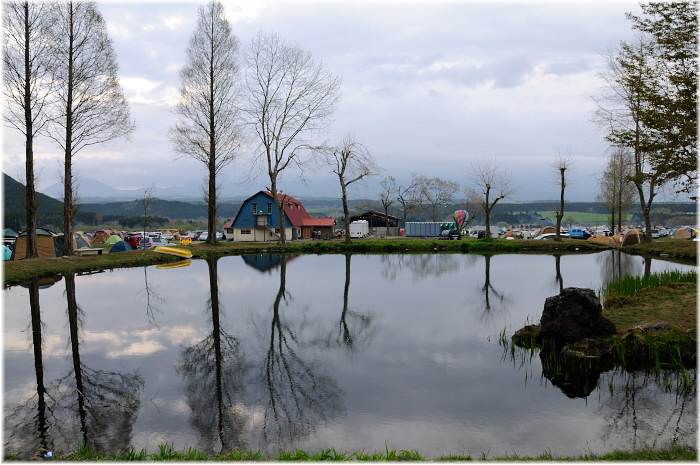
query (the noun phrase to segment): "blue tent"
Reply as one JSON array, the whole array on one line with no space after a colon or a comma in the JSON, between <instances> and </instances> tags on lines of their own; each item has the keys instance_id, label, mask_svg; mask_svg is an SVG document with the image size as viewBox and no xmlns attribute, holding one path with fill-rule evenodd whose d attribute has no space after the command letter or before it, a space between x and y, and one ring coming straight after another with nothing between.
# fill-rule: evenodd
<instances>
[{"instance_id":1,"label":"blue tent","mask_svg":"<svg viewBox=\"0 0 700 465\"><path fill-rule=\"evenodd\" d=\"M122 240L120 240L113 245L109 251L109 253L123 252L124 251L133 250L131 246L129 244Z\"/></svg>"},{"instance_id":2,"label":"blue tent","mask_svg":"<svg viewBox=\"0 0 700 465\"><path fill-rule=\"evenodd\" d=\"M11 260L12 254L12 250L8 247L4 245L3 246L3 260Z\"/></svg>"}]
</instances>

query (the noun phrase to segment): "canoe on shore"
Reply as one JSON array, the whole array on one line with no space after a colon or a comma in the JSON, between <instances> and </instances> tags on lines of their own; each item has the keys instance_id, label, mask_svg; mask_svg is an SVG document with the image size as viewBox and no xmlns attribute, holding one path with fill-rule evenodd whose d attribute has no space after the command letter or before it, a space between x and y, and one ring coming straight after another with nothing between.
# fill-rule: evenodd
<instances>
[{"instance_id":1,"label":"canoe on shore","mask_svg":"<svg viewBox=\"0 0 700 465\"><path fill-rule=\"evenodd\" d=\"M189 250L179 248L171 246L156 246L154 249L155 252L173 255L178 256L184 258L191 258L193 253Z\"/></svg>"}]
</instances>

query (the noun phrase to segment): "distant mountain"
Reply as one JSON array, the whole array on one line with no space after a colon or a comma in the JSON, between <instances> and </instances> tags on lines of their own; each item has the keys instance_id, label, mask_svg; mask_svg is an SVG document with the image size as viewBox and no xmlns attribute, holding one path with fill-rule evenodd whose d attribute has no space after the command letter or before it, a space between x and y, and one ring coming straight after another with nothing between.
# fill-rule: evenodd
<instances>
[{"instance_id":1,"label":"distant mountain","mask_svg":"<svg viewBox=\"0 0 700 465\"><path fill-rule=\"evenodd\" d=\"M78 182L78 195L81 203L86 204L136 200L144 198L144 189L118 189L91 178L81 178ZM151 196L171 200L203 202L202 198L201 187L198 183L189 183L182 186L158 187L154 187ZM58 200L63 198L63 184L59 183L55 183L40 192Z\"/></svg>"},{"instance_id":2,"label":"distant mountain","mask_svg":"<svg viewBox=\"0 0 700 465\"><path fill-rule=\"evenodd\" d=\"M3 209L4 223L5 227L11 228L19 232L26 227L26 212L25 201L26 191L24 185L4 173L3 174ZM54 225L62 223L63 213L63 203L55 199L41 193L37 193L37 226Z\"/></svg>"}]
</instances>

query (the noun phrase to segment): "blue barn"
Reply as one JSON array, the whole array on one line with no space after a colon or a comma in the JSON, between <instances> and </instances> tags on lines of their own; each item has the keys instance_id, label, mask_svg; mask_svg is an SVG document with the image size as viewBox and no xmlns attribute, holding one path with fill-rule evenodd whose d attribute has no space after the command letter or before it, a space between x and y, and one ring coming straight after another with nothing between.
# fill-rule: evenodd
<instances>
[{"instance_id":1,"label":"blue barn","mask_svg":"<svg viewBox=\"0 0 700 465\"><path fill-rule=\"evenodd\" d=\"M234 219L224 225L226 239L237 241L254 241L259 242L279 240L280 230L278 210L269 191L260 191L244 201ZM284 225L286 238L292 240L303 238L311 238L313 231L321 231L323 239L333 237L334 218L310 218L301 202L286 194L279 193L278 197L284 208Z\"/></svg>"}]
</instances>

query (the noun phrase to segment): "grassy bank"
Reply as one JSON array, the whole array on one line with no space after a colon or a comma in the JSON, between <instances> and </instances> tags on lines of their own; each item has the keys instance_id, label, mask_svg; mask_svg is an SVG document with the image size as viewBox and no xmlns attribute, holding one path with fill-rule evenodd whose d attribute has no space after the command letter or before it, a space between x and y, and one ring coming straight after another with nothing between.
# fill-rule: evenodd
<instances>
[{"instance_id":1,"label":"grassy bank","mask_svg":"<svg viewBox=\"0 0 700 465\"><path fill-rule=\"evenodd\" d=\"M385 461L568 461L697 461L697 450L680 446L672 446L654 449L645 448L632 451L615 450L604 454L585 453L577 456L560 456L547 452L531 457L516 454L490 457L486 454L474 458L470 454L441 456L434 458L426 458L418 450L390 450L368 453L363 450L355 452L337 451L333 449L312 452L296 449L292 451L282 451L274 455L267 455L257 451L231 451L212 456L192 448L185 451L177 451L168 445L160 445L158 452L148 454L145 450L137 451L133 448L122 454L97 453L84 446L74 452L64 453L60 452L51 454L51 460L66 461L262 461L368 461L372 462ZM18 457L4 456L5 461L19 461ZM43 459L37 455L36 459Z\"/></svg>"},{"instance_id":2,"label":"grassy bank","mask_svg":"<svg viewBox=\"0 0 700 465\"><path fill-rule=\"evenodd\" d=\"M603 303L603 316L615 324L616 334L609 337L586 338L568 345L561 351L579 358L595 358L607 363L617 364L629 369L649 367L654 368L670 367L675 369L694 368L697 362L697 273L693 271L684 273L673 271L638 277L626 277L608 284L598 291ZM529 325L516 332L513 338L516 344L528 350L539 347L533 342L538 339L540 325Z\"/></svg>"},{"instance_id":3,"label":"grassy bank","mask_svg":"<svg viewBox=\"0 0 700 465\"><path fill-rule=\"evenodd\" d=\"M258 243L220 242L216 245L197 243L190 246L181 246L192 251L194 258L203 258L209 256L216 256L269 253L310 253L314 254L333 253L534 253L583 253L604 250L606 246L579 240L546 241L493 239L489 240L480 240L469 238L459 241L396 237L353 240L349 245L339 239L315 241L294 241L282 246L276 243ZM114 254L28 259L3 263L3 282L5 286L16 285L31 279L53 276L68 272L78 273L127 267L152 265L176 261L178 258L156 253L151 250L136 250ZM664 242L649 252L656 255L665 253L670 257L686 261L696 261L695 243L688 241ZM636 253L644 253L643 249Z\"/></svg>"}]
</instances>

